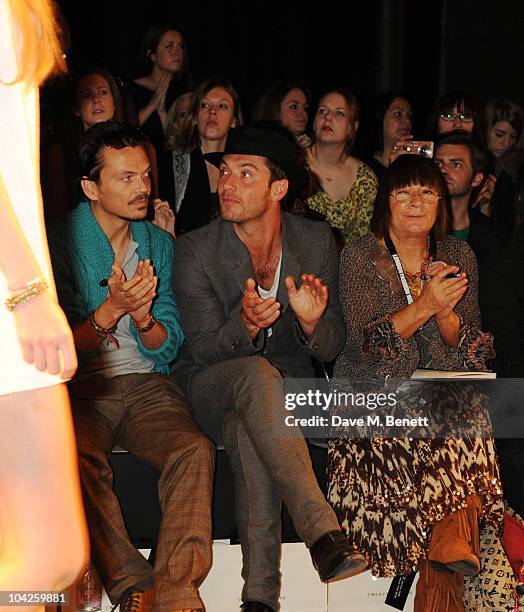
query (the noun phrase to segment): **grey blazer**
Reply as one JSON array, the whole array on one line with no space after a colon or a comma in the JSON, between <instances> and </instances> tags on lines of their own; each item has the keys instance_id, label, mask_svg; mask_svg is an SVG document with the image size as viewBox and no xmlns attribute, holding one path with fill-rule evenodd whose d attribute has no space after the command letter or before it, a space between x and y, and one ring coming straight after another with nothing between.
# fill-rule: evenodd
<instances>
[{"instance_id":1,"label":"grey blazer","mask_svg":"<svg viewBox=\"0 0 524 612\"><path fill-rule=\"evenodd\" d=\"M331 361L341 352L345 341L345 326L338 298L338 255L331 229L327 223L308 220L282 212L282 260L277 299L281 306L281 315L272 327L272 336L260 332L255 342L251 340L240 317L241 301L246 280L255 276L250 253L235 233L232 223L217 218L208 225L183 235L175 242L174 271L174 291L186 340L172 369L181 386L186 392L192 375L206 367L221 361L252 355L263 356L285 376L306 378L314 375L311 357L324 361ZM329 288L329 301L327 309L309 340L304 337L289 304L284 280L287 275L293 276L299 285L301 275L308 273L320 277Z\"/></svg>"}]
</instances>

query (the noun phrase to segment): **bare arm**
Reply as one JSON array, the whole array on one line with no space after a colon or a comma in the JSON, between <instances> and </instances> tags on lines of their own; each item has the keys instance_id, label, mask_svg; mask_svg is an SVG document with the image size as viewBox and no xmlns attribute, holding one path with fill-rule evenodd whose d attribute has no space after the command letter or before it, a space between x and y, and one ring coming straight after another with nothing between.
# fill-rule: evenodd
<instances>
[{"instance_id":1,"label":"bare arm","mask_svg":"<svg viewBox=\"0 0 524 612\"><path fill-rule=\"evenodd\" d=\"M43 274L28 244L17 218L14 213L6 189L2 176L0 172L0 267L7 281L8 287L15 289L22 286L32 279Z\"/></svg>"},{"instance_id":2,"label":"bare arm","mask_svg":"<svg viewBox=\"0 0 524 612\"><path fill-rule=\"evenodd\" d=\"M138 111L139 122L142 126L152 114L155 110L159 115L164 128L167 120L167 114L165 110L165 99L168 87L172 77L169 73L165 73L161 78L148 104Z\"/></svg>"},{"instance_id":3,"label":"bare arm","mask_svg":"<svg viewBox=\"0 0 524 612\"><path fill-rule=\"evenodd\" d=\"M76 370L77 364L71 333L64 314L49 291L45 291L23 304L18 305L13 312L18 335L24 358L29 363L33 363L38 370L47 371L52 374L61 374L64 379L70 378ZM1 172L0 174L0 268L6 279L8 287L15 293L20 290L31 280L43 274L31 250L12 207ZM59 357L60 352L62 356L62 363Z\"/></svg>"},{"instance_id":4,"label":"bare arm","mask_svg":"<svg viewBox=\"0 0 524 612\"><path fill-rule=\"evenodd\" d=\"M147 120L154 111L155 111L155 107L150 104L138 110L139 125L142 126Z\"/></svg>"}]
</instances>

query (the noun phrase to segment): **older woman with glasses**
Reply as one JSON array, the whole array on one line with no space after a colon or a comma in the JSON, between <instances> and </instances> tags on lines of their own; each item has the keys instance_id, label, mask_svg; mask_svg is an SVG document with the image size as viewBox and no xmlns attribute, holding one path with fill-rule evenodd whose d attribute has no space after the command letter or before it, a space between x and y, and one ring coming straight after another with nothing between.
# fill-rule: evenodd
<instances>
[{"instance_id":1,"label":"older woman with glasses","mask_svg":"<svg viewBox=\"0 0 524 612\"><path fill-rule=\"evenodd\" d=\"M430 425L413 436L386 431L376 436L342 429L329 445L328 479L330 500L351 543L365 553L374 576L408 575L417 567L420 573L415 604L415 612L446 612L463 610L461 598L463 575L474 575L480 570L478 524L480 518L498 526L502 517L500 484L493 440L489 437L463 436L439 429L449 416L466 427L481 421L487 423L481 400L472 383L464 386L431 383L414 389L409 383L396 393L403 415L420 414L421 398ZM340 300L345 317L347 341L333 371L337 389L359 390L362 384L379 388L392 379L409 379L417 368L466 371L485 369L484 359L491 354L492 337L480 331L475 257L466 243L446 235L449 218L449 204L446 186L438 169L431 161L415 156L402 156L390 165L380 184L369 233L343 250L340 265Z\"/></svg>"}]
</instances>

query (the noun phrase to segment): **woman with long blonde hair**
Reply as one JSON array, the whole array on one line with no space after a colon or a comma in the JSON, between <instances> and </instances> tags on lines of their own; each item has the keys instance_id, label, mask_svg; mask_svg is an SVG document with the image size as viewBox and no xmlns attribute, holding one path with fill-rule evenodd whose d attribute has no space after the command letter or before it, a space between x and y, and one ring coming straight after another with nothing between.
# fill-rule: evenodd
<instances>
[{"instance_id":1,"label":"woman with long blonde hair","mask_svg":"<svg viewBox=\"0 0 524 612\"><path fill-rule=\"evenodd\" d=\"M76 462L76 452L68 398L64 382L74 374L77 365L71 331L56 299L43 221L38 168L39 133L38 116L38 86L50 74L65 67L52 5L46 0L0 0L0 189L0 496L0 591L60 591L75 579L86 559L87 543Z\"/></svg>"}]
</instances>

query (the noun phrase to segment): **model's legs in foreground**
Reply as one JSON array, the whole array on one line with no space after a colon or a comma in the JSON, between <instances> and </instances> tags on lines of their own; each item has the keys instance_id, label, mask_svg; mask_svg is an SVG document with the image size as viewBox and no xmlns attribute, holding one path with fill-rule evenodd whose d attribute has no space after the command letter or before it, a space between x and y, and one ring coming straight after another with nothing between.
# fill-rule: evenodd
<instances>
[{"instance_id":1,"label":"model's legs in foreground","mask_svg":"<svg viewBox=\"0 0 524 612\"><path fill-rule=\"evenodd\" d=\"M50 387L0 396L0 591L61 591L73 582L86 562L88 555L87 537L79 484L74 437L66 385L56 385ZM35 608L18 606L12 609L21 612Z\"/></svg>"}]
</instances>

